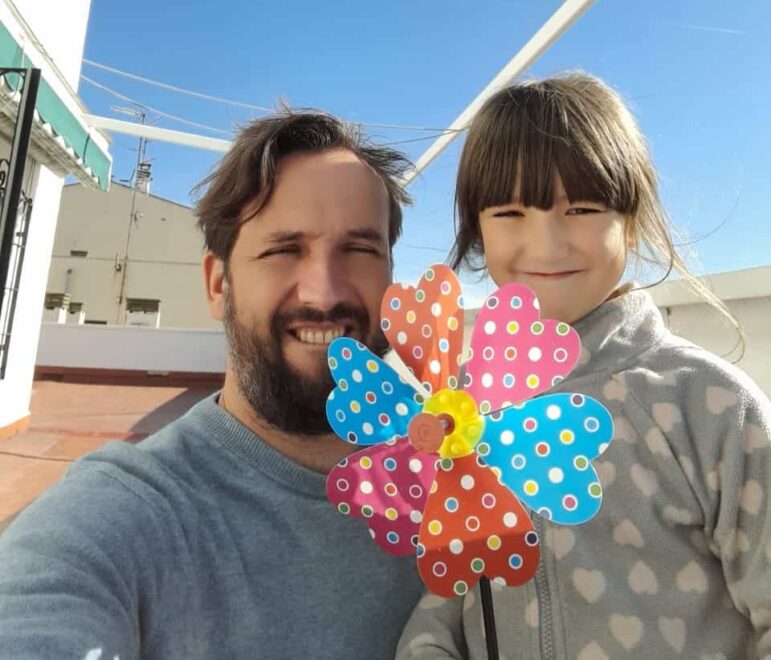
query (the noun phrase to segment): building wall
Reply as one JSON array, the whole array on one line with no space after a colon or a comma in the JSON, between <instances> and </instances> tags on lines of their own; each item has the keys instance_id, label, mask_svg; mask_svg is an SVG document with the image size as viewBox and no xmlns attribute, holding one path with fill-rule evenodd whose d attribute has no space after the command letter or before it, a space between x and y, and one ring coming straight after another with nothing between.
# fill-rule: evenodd
<instances>
[{"instance_id":1,"label":"building wall","mask_svg":"<svg viewBox=\"0 0 771 660\"><path fill-rule=\"evenodd\" d=\"M44 167L28 164L25 176L25 190L34 200L27 245L15 313L5 379L0 380L0 430L27 417L42 315L48 266L50 260L63 180ZM79 67L74 65L82 58L90 0L69 0L65 3L42 2L38 0L16 0L15 5L32 29L50 57L64 66L63 76L72 88L77 88ZM16 18L4 3L0 3L0 20L21 44L29 41ZM63 86L51 72L49 66L40 64L55 90L64 94Z\"/></svg>"},{"instance_id":2,"label":"building wall","mask_svg":"<svg viewBox=\"0 0 771 660\"><path fill-rule=\"evenodd\" d=\"M202 238L196 226L192 209L158 197L138 192L114 182L109 194L94 192L79 186L65 186L48 282L48 292L69 293L71 301L85 303L86 322L102 321L122 326L126 321L125 309L117 303L123 286L123 297L157 299L161 301L160 326L182 328L217 328L220 324L210 318L206 304L201 266ZM70 257L71 250L86 250L88 257ZM124 273L123 262L128 241L128 264ZM131 221L132 195L136 221Z\"/></svg>"}]
</instances>

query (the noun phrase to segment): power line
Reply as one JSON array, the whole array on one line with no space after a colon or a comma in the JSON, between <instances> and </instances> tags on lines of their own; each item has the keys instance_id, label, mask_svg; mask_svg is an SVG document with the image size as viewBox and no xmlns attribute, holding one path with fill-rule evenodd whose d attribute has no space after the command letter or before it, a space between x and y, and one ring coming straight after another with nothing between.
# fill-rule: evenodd
<instances>
[{"instance_id":1,"label":"power line","mask_svg":"<svg viewBox=\"0 0 771 660\"><path fill-rule=\"evenodd\" d=\"M445 131L438 133L430 135L407 139L383 143L383 146L391 146L409 143L416 142L431 140L438 138L454 131ZM457 129L462 132L467 129Z\"/></svg>"},{"instance_id":2,"label":"power line","mask_svg":"<svg viewBox=\"0 0 771 660\"><path fill-rule=\"evenodd\" d=\"M93 86L119 99L145 109L162 117L187 125L227 135L232 135L232 131L230 131L191 121L186 119L163 111L135 100L93 80L86 76L81 74L81 79Z\"/></svg>"},{"instance_id":3,"label":"power line","mask_svg":"<svg viewBox=\"0 0 771 660\"><path fill-rule=\"evenodd\" d=\"M121 76L158 87L179 93L214 102L265 112L273 112L272 108L264 107L214 96L168 84L124 71L84 58L83 62L99 69Z\"/></svg>"},{"instance_id":4,"label":"power line","mask_svg":"<svg viewBox=\"0 0 771 660\"><path fill-rule=\"evenodd\" d=\"M83 62L98 69L123 77L178 93L217 103L239 107L269 113L274 112L275 108L256 105L215 96L180 87L114 68L98 62L84 58ZM447 132L454 132L459 129L429 127L395 124L387 124L351 121L364 127L414 131Z\"/></svg>"}]
</instances>

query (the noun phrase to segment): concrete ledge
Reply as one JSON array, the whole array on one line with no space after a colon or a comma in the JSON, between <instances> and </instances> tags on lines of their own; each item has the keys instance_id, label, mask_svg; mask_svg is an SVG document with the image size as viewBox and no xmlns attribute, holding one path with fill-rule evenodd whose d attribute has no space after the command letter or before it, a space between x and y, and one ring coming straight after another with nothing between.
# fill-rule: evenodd
<instances>
[{"instance_id":1,"label":"concrete ledge","mask_svg":"<svg viewBox=\"0 0 771 660\"><path fill-rule=\"evenodd\" d=\"M168 387L210 386L216 389L221 387L224 381L224 373L213 372L155 371L67 367L37 366L35 370L35 380L44 380L77 383L112 385L128 385Z\"/></svg>"},{"instance_id":2,"label":"concrete ledge","mask_svg":"<svg viewBox=\"0 0 771 660\"><path fill-rule=\"evenodd\" d=\"M759 298L771 296L771 266L762 266L743 270L711 275L698 278L716 295L725 302L733 300ZM705 302L692 292L682 280L673 280L654 287L649 290L657 306L662 307L671 307L685 305L700 304Z\"/></svg>"}]
</instances>

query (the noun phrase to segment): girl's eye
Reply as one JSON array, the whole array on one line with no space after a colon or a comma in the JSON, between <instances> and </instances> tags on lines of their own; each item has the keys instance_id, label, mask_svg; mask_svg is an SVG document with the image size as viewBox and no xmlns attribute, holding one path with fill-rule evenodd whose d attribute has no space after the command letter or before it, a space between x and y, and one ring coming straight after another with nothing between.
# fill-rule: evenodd
<instances>
[{"instance_id":1,"label":"girl's eye","mask_svg":"<svg viewBox=\"0 0 771 660\"><path fill-rule=\"evenodd\" d=\"M573 207L568 209L566 213L568 215L583 215L599 213L603 212L601 208L587 207Z\"/></svg>"},{"instance_id":2,"label":"girl's eye","mask_svg":"<svg viewBox=\"0 0 771 660\"><path fill-rule=\"evenodd\" d=\"M506 209L504 210L497 211L491 215L494 217L525 217L522 211L515 209Z\"/></svg>"}]
</instances>

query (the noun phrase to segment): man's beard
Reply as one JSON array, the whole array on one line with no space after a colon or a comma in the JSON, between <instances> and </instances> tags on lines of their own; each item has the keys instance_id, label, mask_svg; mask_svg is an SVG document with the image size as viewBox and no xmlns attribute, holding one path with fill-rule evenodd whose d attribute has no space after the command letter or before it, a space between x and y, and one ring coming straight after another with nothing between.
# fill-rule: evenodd
<instances>
[{"instance_id":1,"label":"man's beard","mask_svg":"<svg viewBox=\"0 0 771 660\"><path fill-rule=\"evenodd\" d=\"M312 436L332 433L326 414L326 402L329 394L335 385L328 367L326 354L320 357L316 374L303 374L296 371L285 358L282 348L282 340L286 335L286 327L292 322L324 323L353 322L354 331L375 354L381 357L388 351L388 344L378 325L376 332L370 332L370 319L366 308L340 304L326 313L305 306L291 313L276 313L271 320L269 337L262 338L238 322L231 293L228 288L225 293L225 312L223 322L228 342L231 365L240 391L250 405L255 415L273 427L287 433Z\"/></svg>"}]
</instances>

